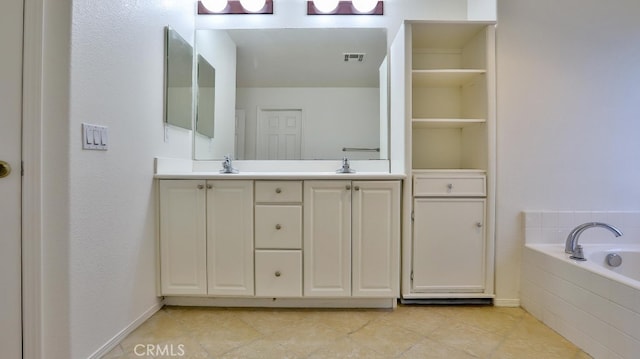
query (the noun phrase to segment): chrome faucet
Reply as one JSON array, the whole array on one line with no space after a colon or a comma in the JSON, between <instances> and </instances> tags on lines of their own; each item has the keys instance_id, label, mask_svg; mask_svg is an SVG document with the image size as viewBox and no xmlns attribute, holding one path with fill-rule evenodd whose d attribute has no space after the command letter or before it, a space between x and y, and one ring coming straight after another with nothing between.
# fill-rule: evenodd
<instances>
[{"instance_id":1,"label":"chrome faucet","mask_svg":"<svg viewBox=\"0 0 640 359\"><path fill-rule=\"evenodd\" d=\"M232 164L232 160L230 155L225 155L222 164L223 169L222 169L218 172L222 173L226 173L233 174L239 173L239 171L238 170L233 168Z\"/></svg>"},{"instance_id":2,"label":"chrome faucet","mask_svg":"<svg viewBox=\"0 0 640 359\"><path fill-rule=\"evenodd\" d=\"M579 237L586 229L594 227L600 227L608 229L618 237L622 235L621 231L615 227L605 223L599 222L587 222L576 227L570 232L566 240L565 248L565 252L571 254L570 258L578 260L586 260L583 255L582 248L578 243Z\"/></svg>"},{"instance_id":3,"label":"chrome faucet","mask_svg":"<svg viewBox=\"0 0 640 359\"><path fill-rule=\"evenodd\" d=\"M347 157L344 157L342 161L342 166L340 169L336 170L336 173L355 173L356 171L350 168L350 166L349 161Z\"/></svg>"}]
</instances>

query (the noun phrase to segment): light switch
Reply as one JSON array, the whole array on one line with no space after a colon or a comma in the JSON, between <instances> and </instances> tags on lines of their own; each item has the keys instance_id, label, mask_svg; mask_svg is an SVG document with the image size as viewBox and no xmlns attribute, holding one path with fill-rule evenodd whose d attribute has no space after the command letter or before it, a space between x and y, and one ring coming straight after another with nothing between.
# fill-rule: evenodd
<instances>
[{"instance_id":1,"label":"light switch","mask_svg":"<svg viewBox=\"0 0 640 359\"><path fill-rule=\"evenodd\" d=\"M108 146L108 142L107 127L83 123L82 125L83 145L83 149L92 150L107 150Z\"/></svg>"}]
</instances>

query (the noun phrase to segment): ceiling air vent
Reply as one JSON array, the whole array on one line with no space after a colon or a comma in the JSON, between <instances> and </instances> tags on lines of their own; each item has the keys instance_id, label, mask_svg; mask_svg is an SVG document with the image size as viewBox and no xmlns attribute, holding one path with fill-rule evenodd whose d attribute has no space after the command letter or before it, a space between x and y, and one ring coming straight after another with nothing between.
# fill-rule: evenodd
<instances>
[{"instance_id":1,"label":"ceiling air vent","mask_svg":"<svg viewBox=\"0 0 640 359\"><path fill-rule=\"evenodd\" d=\"M344 57L344 61L347 62L362 62L364 61L365 53L344 53L343 55Z\"/></svg>"}]
</instances>

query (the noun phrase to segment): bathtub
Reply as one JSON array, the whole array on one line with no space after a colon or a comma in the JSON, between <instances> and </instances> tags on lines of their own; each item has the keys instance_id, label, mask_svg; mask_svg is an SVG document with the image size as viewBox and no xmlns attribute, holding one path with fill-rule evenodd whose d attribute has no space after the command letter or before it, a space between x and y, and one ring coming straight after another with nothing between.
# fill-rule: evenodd
<instances>
[{"instance_id":1,"label":"bathtub","mask_svg":"<svg viewBox=\"0 0 640 359\"><path fill-rule=\"evenodd\" d=\"M615 245L607 244L583 244L586 261L571 260L564 250L564 244L526 243L523 250L521 281L521 304L524 309L595 358L616 358L635 359L640 358L640 245L634 244ZM608 266L605 259L608 253L618 253L622 258L622 265L616 268Z\"/></svg>"}]
</instances>

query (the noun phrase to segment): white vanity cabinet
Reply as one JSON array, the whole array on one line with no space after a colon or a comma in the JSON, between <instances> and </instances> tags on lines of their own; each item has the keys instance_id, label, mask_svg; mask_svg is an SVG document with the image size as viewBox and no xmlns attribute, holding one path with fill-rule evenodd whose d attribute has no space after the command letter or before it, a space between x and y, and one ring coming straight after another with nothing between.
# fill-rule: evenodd
<instances>
[{"instance_id":1,"label":"white vanity cabinet","mask_svg":"<svg viewBox=\"0 0 640 359\"><path fill-rule=\"evenodd\" d=\"M281 298L297 306L394 306L400 292L400 204L401 180L351 179L346 175L323 179L239 179L219 180L163 179L159 180L160 196L160 295L175 299L206 300L213 305L232 305L236 301L242 305L279 305Z\"/></svg>"},{"instance_id":2,"label":"white vanity cabinet","mask_svg":"<svg viewBox=\"0 0 640 359\"><path fill-rule=\"evenodd\" d=\"M255 195L256 199L255 210L255 284L257 297L302 297L302 181L262 181L255 182Z\"/></svg>"},{"instance_id":3,"label":"white vanity cabinet","mask_svg":"<svg viewBox=\"0 0 640 359\"><path fill-rule=\"evenodd\" d=\"M345 297L351 295L351 181L337 180L325 181L305 181L304 186L304 295L312 297Z\"/></svg>"},{"instance_id":4,"label":"white vanity cabinet","mask_svg":"<svg viewBox=\"0 0 640 359\"><path fill-rule=\"evenodd\" d=\"M252 296L254 292L254 217L253 180L216 180L207 182L207 264L208 294L213 295L238 296Z\"/></svg>"},{"instance_id":5,"label":"white vanity cabinet","mask_svg":"<svg viewBox=\"0 0 640 359\"><path fill-rule=\"evenodd\" d=\"M161 295L207 295L207 283L206 218L206 199L205 188L206 180L166 180L159 183L160 193L160 289Z\"/></svg>"},{"instance_id":6,"label":"white vanity cabinet","mask_svg":"<svg viewBox=\"0 0 640 359\"><path fill-rule=\"evenodd\" d=\"M386 298L398 296L399 290L400 185L398 181L305 181L304 186L304 295L311 297L375 297Z\"/></svg>"},{"instance_id":7,"label":"white vanity cabinet","mask_svg":"<svg viewBox=\"0 0 640 359\"><path fill-rule=\"evenodd\" d=\"M250 296L254 294L253 265L253 181L160 180L160 294L165 295L215 295Z\"/></svg>"}]
</instances>

